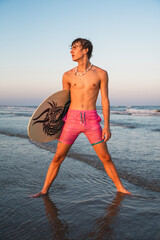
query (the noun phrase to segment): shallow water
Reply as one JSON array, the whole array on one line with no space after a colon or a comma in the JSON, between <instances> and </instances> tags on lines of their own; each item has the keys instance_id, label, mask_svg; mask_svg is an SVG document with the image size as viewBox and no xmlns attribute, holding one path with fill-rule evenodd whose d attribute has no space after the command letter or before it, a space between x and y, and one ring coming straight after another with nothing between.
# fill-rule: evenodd
<instances>
[{"instance_id":1,"label":"shallow water","mask_svg":"<svg viewBox=\"0 0 160 240\"><path fill-rule=\"evenodd\" d=\"M148 239L160 239L160 210L159 205L160 201L159 158L159 145L160 131L154 129L159 129L159 116L147 116L120 114L111 114L111 120L112 138L108 143L108 147L125 187L132 192L135 196L126 196L121 194L117 194L115 187L104 171L103 167L86 139L84 135L80 135L71 149L68 156L63 163L58 176L51 187L49 195L42 198L32 199L28 196L40 190L43 184L47 170L56 148L56 142L52 142L48 144L39 144L29 141L26 130L28 122L34 108L8 108L4 107L0 116L0 143L1 147L0 156L0 167L1 171L0 178L0 191L1 195L0 214L0 239L116 239ZM102 114L101 109L98 114ZM135 126L131 128L127 125Z\"/></svg>"}]
</instances>

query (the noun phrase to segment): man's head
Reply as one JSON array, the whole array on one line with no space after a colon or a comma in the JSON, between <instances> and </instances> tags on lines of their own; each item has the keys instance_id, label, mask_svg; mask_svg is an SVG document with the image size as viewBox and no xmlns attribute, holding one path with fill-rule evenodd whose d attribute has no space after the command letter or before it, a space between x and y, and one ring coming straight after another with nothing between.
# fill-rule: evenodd
<instances>
[{"instance_id":1,"label":"man's head","mask_svg":"<svg viewBox=\"0 0 160 240\"><path fill-rule=\"evenodd\" d=\"M92 55L93 47L92 43L88 40L83 38L78 38L76 39L72 42L71 47L78 45L82 48L80 49L84 49L87 50L87 55L89 60L90 59Z\"/></svg>"}]
</instances>

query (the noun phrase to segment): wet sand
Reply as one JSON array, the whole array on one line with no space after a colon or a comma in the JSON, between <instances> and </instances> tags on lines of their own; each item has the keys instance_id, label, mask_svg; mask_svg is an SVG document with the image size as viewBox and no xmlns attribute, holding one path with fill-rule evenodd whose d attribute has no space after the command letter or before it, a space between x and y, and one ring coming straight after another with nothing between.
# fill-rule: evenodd
<instances>
[{"instance_id":1,"label":"wet sand","mask_svg":"<svg viewBox=\"0 0 160 240\"><path fill-rule=\"evenodd\" d=\"M48 195L40 198L34 199L29 198L29 195L39 191L42 187L49 164L53 156L51 152L38 148L26 139L1 135L0 138L2 150L0 155L1 159L1 171L0 182L1 202L0 235L0 239L75 239L135 239L160 239L160 232L158 222L160 222L160 214L157 207L159 203L159 193L154 194L150 191L147 191L126 181L123 181L124 185L132 192L137 194L134 196L125 195L117 193L114 185L103 170L99 170L83 162L67 157L62 165L58 176L52 186Z\"/></svg>"}]
</instances>

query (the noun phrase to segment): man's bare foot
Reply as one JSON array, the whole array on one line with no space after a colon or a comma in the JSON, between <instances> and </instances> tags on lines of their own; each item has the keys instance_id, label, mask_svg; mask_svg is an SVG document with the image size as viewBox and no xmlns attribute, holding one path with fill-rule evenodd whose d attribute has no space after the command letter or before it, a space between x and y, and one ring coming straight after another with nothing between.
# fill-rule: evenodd
<instances>
[{"instance_id":1,"label":"man's bare foot","mask_svg":"<svg viewBox=\"0 0 160 240\"><path fill-rule=\"evenodd\" d=\"M48 194L49 193L44 193L40 192L33 195L30 195L31 198L37 198Z\"/></svg>"},{"instance_id":2,"label":"man's bare foot","mask_svg":"<svg viewBox=\"0 0 160 240\"><path fill-rule=\"evenodd\" d=\"M117 191L121 193L133 195L132 193L128 191L124 188L122 189Z\"/></svg>"}]
</instances>

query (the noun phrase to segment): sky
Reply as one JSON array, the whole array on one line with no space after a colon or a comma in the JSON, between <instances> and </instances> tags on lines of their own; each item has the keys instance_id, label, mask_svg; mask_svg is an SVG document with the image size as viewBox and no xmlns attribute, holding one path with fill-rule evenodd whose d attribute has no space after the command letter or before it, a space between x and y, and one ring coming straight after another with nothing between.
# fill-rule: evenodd
<instances>
[{"instance_id":1,"label":"sky","mask_svg":"<svg viewBox=\"0 0 160 240\"><path fill-rule=\"evenodd\" d=\"M50 95L62 89L62 74L77 65L72 60L70 53L70 44L75 38L80 37L89 39L93 44L93 56L91 59L91 63L107 71L109 75L109 96L111 105L160 105L160 0L83 0L79 1L67 0L0 0L0 105L38 105L46 98ZM97 105L101 104L99 95Z\"/></svg>"}]
</instances>

